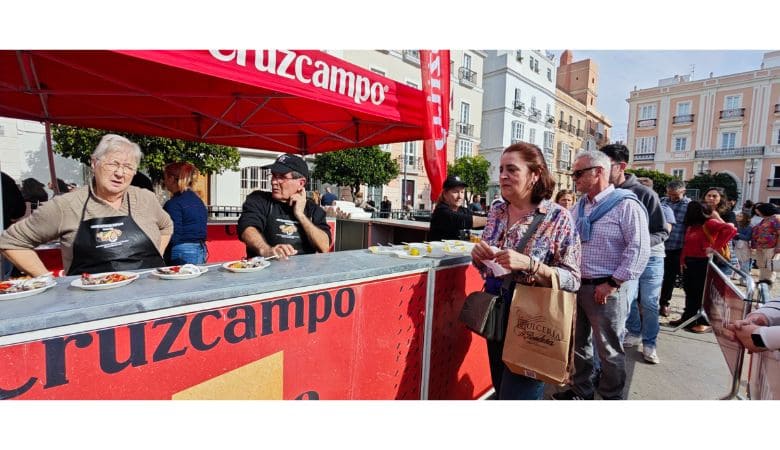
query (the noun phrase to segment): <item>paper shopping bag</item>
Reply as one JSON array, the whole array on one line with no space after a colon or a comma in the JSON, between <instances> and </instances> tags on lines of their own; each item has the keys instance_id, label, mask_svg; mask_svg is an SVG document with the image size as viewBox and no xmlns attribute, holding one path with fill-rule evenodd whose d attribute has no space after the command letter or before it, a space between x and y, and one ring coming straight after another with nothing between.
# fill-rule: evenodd
<instances>
[{"instance_id":1,"label":"paper shopping bag","mask_svg":"<svg viewBox=\"0 0 780 450\"><path fill-rule=\"evenodd\" d=\"M509 313L509 323L507 328L502 358L507 367L514 373L553 384L564 384L568 382L573 371L573 351L576 310L576 294L559 289L557 275L554 270L553 288L529 286L518 284L515 289Z\"/></svg>"}]
</instances>

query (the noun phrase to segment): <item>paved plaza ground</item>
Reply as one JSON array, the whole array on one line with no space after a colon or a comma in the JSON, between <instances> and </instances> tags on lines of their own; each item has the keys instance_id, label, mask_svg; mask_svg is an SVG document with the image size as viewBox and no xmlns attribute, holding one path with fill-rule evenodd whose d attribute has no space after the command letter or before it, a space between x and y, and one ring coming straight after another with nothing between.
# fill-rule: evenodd
<instances>
[{"instance_id":1,"label":"paved plaza ground","mask_svg":"<svg viewBox=\"0 0 780 450\"><path fill-rule=\"evenodd\" d=\"M661 317L661 330L658 337L657 349L661 362L656 365L646 363L643 358L640 347L626 348L626 360L627 379L626 398L630 400L715 400L727 395L731 388L731 375L713 333L697 334L681 329L675 332L668 324L670 320L678 319L684 310L684 291L678 287L674 292L671 305L672 312L669 317ZM551 394L564 388L548 386L544 397L549 399ZM773 297L780 296L780 283L776 283L772 290ZM743 370L743 380L746 380L747 366ZM745 394L744 382L739 394ZM755 280L757 271L753 270Z\"/></svg>"}]
</instances>

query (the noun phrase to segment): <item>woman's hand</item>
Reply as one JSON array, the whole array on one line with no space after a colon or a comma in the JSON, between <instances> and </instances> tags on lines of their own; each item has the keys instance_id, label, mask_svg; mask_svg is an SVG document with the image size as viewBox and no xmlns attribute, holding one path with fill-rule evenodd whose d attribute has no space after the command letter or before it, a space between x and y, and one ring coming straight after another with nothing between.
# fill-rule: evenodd
<instances>
[{"instance_id":1,"label":"woman's hand","mask_svg":"<svg viewBox=\"0 0 780 450\"><path fill-rule=\"evenodd\" d=\"M531 264L531 259L529 256L510 249L506 249L495 253L495 262L506 269L514 271L520 271L518 270L529 271Z\"/></svg>"},{"instance_id":2,"label":"woman's hand","mask_svg":"<svg viewBox=\"0 0 780 450\"><path fill-rule=\"evenodd\" d=\"M721 222L724 222L720 215L719 214L716 209L713 208L710 216L709 217L709 218L714 219Z\"/></svg>"},{"instance_id":3,"label":"woman's hand","mask_svg":"<svg viewBox=\"0 0 780 450\"><path fill-rule=\"evenodd\" d=\"M495 259L495 254L489 245L483 241L479 241L481 242L476 243L472 250L471 255L473 261L477 263L482 263L482 261Z\"/></svg>"}]
</instances>

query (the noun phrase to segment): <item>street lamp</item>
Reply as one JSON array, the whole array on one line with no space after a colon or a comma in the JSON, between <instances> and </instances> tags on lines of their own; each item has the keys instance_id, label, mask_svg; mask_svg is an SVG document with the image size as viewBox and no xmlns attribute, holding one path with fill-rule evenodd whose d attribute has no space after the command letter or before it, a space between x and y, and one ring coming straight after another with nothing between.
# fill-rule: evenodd
<instances>
[{"instance_id":1,"label":"street lamp","mask_svg":"<svg viewBox=\"0 0 780 450\"><path fill-rule=\"evenodd\" d=\"M745 200L752 198L752 192L751 188L753 180L756 170L756 165L757 159L750 159L749 162L750 163L748 171L747 170L748 180L747 199Z\"/></svg>"}]
</instances>

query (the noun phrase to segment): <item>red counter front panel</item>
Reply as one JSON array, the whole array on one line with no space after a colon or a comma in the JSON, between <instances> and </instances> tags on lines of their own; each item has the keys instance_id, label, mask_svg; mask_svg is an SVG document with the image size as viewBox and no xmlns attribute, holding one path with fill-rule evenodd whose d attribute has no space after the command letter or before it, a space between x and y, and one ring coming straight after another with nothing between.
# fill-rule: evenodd
<instances>
[{"instance_id":1,"label":"red counter front panel","mask_svg":"<svg viewBox=\"0 0 780 450\"><path fill-rule=\"evenodd\" d=\"M31 399L419 399L427 274L415 274L395 278L348 285L179 315L0 347L0 398ZM444 358L446 343L438 343L438 358ZM484 383L477 379L478 391ZM455 392L470 392L459 387Z\"/></svg>"}]
</instances>

